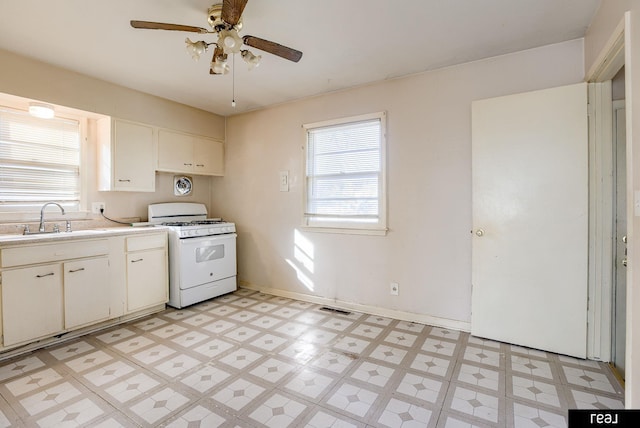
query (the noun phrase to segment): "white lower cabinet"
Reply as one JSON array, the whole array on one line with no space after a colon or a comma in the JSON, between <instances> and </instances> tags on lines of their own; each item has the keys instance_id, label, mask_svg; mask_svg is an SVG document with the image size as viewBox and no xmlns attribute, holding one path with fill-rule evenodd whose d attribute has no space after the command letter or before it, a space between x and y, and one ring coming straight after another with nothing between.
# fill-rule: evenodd
<instances>
[{"instance_id":1,"label":"white lower cabinet","mask_svg":"<svg viewBox=\"0 0 640 428\"><path fill-rule=\"evenodd\" d=\"M168 302L168 274L167 251L167 239L166 232L161 234L127 238L127 311L130 312Z\"/></svg>"},{"instance_id":2,"label":"white lower cabinet","mask_svg":"<svg viewBox=\"0 0 640 428\"><path fill-rule=\"evenodd\" d=\"M28 267L4 271L2 275L2 310L4 347L55 334L63 330L63 289L62 266L59 262L35 267Z\"/></svg>"},{"instance_id":3,"label":"white lower cabinet","mask_svg":"<svg viewBox=\"0 0 640 428\"><path fill-rule=\"evenodd\" d=\"M167 231L157 230L149 233L124 234L102 239L84 239L59 241L51 240L46 243L3 246L0 241L0 271L1 323L2 339L0 350L17 347L41 340L50 339L57 335L104 322L118 322L143 313L150 313L161 308L168 300L168 288Z\"/></svg>"},{"instance_id":4,"label":"white lower cabinet","mask_svg":"<svg viewBox=\"0 0 640 428\"><path fill-rule=\"evenodd\" d=\"M107 256L63 263L64 275L64 329L69 329L109 319L110 311L109 272L109 262Z\"/></svg>"}]
</instances>

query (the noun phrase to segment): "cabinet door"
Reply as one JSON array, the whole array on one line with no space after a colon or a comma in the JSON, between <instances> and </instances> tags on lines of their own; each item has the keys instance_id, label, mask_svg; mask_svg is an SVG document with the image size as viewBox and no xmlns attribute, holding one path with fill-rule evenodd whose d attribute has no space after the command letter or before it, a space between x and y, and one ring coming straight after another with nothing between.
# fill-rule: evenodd
<instances>
[{"instance_id":1,"label":"cabinet door","mask_svg":"<svg viewBox=\"0 0 640 428\"><path fill-rule=\"evenodd\" d=\"M63 330L63 299L61 265L57 263L33 267L2 271L2 307L4 346L8 346L52 335Z\"/></svg>"},{"instance_id":2,"label":"cabinet door","mask_svg":"<svg viewBox=\"0 0 640 428\"><path fill-rule=\"evenodd\" d=\"M129 312L168 302L167 253L165 249L154 249L127 254L127 309Z\"/></svg>"},{"instance_id":3,"label":"cabinet door","mask_svg":"<svg viewBox=\"0 0 640 428\"><path fill-rule=\"evenodd\" d=\"M198 174L213 175L224 175L224 146L222 142L211 139L196 137L194 139L194 173Z\"/></svg>"},{"instance_id":4,"label":"cabinet door","mask_svg":"<svg viewBox=\"0 0 640 428\"><path fill-rule=\"evenodd\" d=\"M64 300L65 328L68 329L91 323L108 319L110 310L109 275L108 256L64 263Z\"/></svg>"},{"instance_id":5,"label":"cabinet door","mask_svg":"<svg viewBox=\"0 0 640 428\"><path fill-rule=\"evenodd\" d=\"M153 128L148 126L124 121L116 120L114 126L114 139L113 143L114 151L114 171L113 176L114 182L113 186L114 190L144 191L155 191L155 168L153 134Z\"/></svg>"},{"instance_id":6,"label":"cabinet door","mask_svg":"<svg viewBox=\"0 0 640 428\"><path fill-rule=\"evenodd\" d=\"M158 136L158 170L172 172L193 172L194 166L193 137L189 135L165 130L160 130Z\"/></svg>"}]
</instances>

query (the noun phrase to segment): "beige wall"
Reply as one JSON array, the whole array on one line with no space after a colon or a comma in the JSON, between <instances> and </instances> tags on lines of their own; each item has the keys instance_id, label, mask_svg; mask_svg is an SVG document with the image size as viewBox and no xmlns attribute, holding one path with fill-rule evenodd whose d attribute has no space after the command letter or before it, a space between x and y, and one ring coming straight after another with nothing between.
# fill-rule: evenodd
<instances>
[{"instance_id":1,"label":"beige wall","mask_svg":"<svg viewBox=\"0 0 640 428\"><path fill-rule=\"evenodd\" d=\"M471 129L470 105L472 100L580 82L583 77L583 42L578 40L321 96L227 118L226 177L214 179L212 192L214 211L236 222L238 229L239 279L254 286L307 294L467 323L470 319L471 285ZM388 183L389 234L385 237L320 233L300 231L302 204L302 124L383 110L387 111ZM296 239L313 248L312 269L307 269L295 257ZM291 192L279 192L277 173L281 170L290 170ZM399 282L400 296L389 296L389 281Z\"/></svg>"},{"instance_id":2,"label":"beige wall","mask_svg":"<svg viewBox=\"0 0 640 428\"><path fill-rule=\"evenodd\" d=\"M224 117L93 78L43 63L5 51L0 50L0 92L82 110L116 117L153 125L221 139L225 138L225 121ZM106 202L106 214L112 217L147 217L147 204L155 202L184 201L205 203L210 205L212 179L204 176L194 176L194 193L190 197L173 197L173 174L160 173L156 175L156 193L130 192L97 192L95 132L95 122L88 126L89 138L88 149L85 154L87 167L89 172L86 184L87 200L89 208L91 202L102 201Z\"/></svg>"}]
</instances>

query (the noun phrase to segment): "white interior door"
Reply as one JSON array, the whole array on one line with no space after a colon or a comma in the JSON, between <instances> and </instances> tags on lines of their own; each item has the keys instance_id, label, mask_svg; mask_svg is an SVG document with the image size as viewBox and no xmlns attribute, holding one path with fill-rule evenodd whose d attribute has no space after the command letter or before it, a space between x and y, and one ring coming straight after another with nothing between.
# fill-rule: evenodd
<instances>
[{"instance_id":1,"label":"white interior door","mask_svg":"<svg viewBox=\"0 0 640 428\"><path fill-rule=\"evenodd\" d=\"M471 333L477 336L583 358L586 354L587 317L588 207L588 157L587 84L580 84L478 101L472 104L472 178L473 182L472 305Z\"/></svg>"}]
</instances>

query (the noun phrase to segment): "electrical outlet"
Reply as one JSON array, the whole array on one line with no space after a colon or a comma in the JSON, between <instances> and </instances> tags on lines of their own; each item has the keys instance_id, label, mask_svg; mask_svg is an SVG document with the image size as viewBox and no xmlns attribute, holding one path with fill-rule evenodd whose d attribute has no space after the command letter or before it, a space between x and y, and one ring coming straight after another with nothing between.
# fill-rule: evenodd
<instances>
[{"instance_id":1,"label":"electrical outlet","mask_svg":"<svg viewBox=\"0 0 640 428\"><path fill-rule=\"evenodd\" d=\"M280 171L279 174L279 188L281 192L288 192L289 190L289 171Z\"/></svg>"},{"instance_id":2,"label":"electrical outlet","mask_svg":"<svg viewBox=\"0 0 640 428\"><path fill-rule=\"evenodd\" d=\"M105 203L103 202L93 202L92 205L92 213L96 214L100 214L101 212L101 208L104 212L105 208Z\"/></svg>"},{"instance_id":3,"label":"electrical outlet","mask_svg":"<svg viewBox=\"0 0 640 428\"><path fill-rule=\"evenodd\" d=\"M399 295L399 284L395 282L391 282L390 285L390 294L393 295Z\"/></svg>"}]
</instances>

